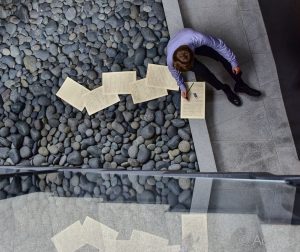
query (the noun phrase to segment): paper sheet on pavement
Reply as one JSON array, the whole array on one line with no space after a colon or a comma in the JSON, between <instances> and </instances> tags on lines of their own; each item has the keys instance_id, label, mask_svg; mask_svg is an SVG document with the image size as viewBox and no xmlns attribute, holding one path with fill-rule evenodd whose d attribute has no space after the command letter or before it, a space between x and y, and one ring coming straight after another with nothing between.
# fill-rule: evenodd
<instances>
[{"instance_id":1,"label":"paper sheet on pavement","mask_svg":"<svg viewBox=\"0 0 300 252\"><path fill-rule=\"evenodd\" d=\"M136 71L124 71L122 72L111 72L103 73L102 76L102 82L104 89L104 93L107 94L130 94L131 90L131 84L136 81Z\"/></svg>"},{"instance_id":2,"label":"paper sheet on pavement","mask_svg":"<svg viewBox=\"0 0 300 252\"><path fill-rule=\"evenodd\" d=\"M203 82L195 82L193 86L192 87L193 82L187 82L186 84L186 88L189 92L188 94L189 100L184 99L186 98L181 97L181 105L180 116L181 118L190 119L204 119L205 117L205 83ZM189 89L191 87L190 91Z\"/></svg>"},{"instance_id":3,"label":"paper sheet on pavement","mask_svg":"<svg viewBox=\"0 0 300 252\"><path fill-rule=\"evenodd\" d=\"M146 77L147 81L147 85L150 87L164 88L170 90L178 90L179 88L177 83L173 76L171 74L167 66L152 64L148 64L147 71L147 75Z\"/></svg>"},{"instance_id":4,"label":"paper sheet on pavement","mask_svg":"<svg viewBox=\"0 0 300 252\"><path fill-rule=\"evenodd\" d=\"M83 99L84 103L84 105L89 115L91 115L114 104L120 101L120 99L118 95L107 95L105 94L102 86L95 89L84 95Z\"/></svg>"},{"instance_id":5,"label":"paper sheet on pavement","mask_svg":"<svg viewBox=\"0 0 300 252\"><path fill-rule=\"evenodd\" d=\"M84 104L83 99L82 99L84 95L90 92L90 90L81 85L75 81L68 77L67 77L63 84L60 88L56 94L59 97L74 107L81 111L84 109Z\"/></svg>"},{"instance_id":6,"label":"paper sheet on pavement","mask_svg":"<svg viewBox=\"0 0 300 252\"><path fill-rule=\"evenodd\" d=\"M135 104L140 103L159 98L160 97L166 96L168 93L166 89L162 88L156 88L147 86L147 79L142 79L132 83L132 89L131 93L134 105Z\"/></svg>"}]
</instances>

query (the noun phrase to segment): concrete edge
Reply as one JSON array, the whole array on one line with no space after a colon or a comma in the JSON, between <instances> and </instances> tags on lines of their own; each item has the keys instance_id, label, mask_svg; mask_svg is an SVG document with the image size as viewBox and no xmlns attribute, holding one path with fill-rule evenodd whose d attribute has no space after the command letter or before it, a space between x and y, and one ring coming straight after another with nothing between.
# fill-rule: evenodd
<instances>
[{"instance_id":1,"label":"concrete edge","mask_svg":"<svg viewBox=\"0 0 300 252\"><path fill-rule=\"evenodd\" d=\"M210 138L208 133L206 121L202 119L190 119L189 122L194 143L197 159L199 166L199 170L205 172L217 172L216 165L212 149ZM207 212L209 205L213 179L206 179L196 178L195 181L191 206L191 212ZM162 0L162 2L165 14L169 32L171 38L176 32L184 27L183 21L178 0ZM187 75L187 81L195 81L195 77L194 73L190 72Z\"/></svg>"}]
</instances>

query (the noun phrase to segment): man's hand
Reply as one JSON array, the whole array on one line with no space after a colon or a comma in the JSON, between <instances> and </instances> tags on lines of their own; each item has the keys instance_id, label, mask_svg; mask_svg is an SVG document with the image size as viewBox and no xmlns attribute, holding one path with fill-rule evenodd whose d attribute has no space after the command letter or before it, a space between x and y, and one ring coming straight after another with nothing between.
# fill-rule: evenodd
<instances>
[{"instance_id":1,"label":"man's hand","mask_svg":"<svg viewBox=\"0 0 300 252\"><path fill-rule=\"evenodd\" d=\"M238 75L241 71L240 67L238 65L236 68L235 66L232 70L235 75Z\"/></svg>"},{"instance_id":2,"label":"man's hand","mask_svg":"<svg viewBox=\"0 0 300 252\"><path fill-rule=\"evenodd\" d=\"M186 90L185 91L181 91L181 96L186 99L188 100L188 94Z\"/></svg>"}]
</instances>

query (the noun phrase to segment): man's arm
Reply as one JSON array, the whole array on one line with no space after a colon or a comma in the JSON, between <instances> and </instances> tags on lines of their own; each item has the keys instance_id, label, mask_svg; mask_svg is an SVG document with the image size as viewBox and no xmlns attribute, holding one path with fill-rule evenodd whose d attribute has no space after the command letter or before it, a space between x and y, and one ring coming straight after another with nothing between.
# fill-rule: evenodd
<instances>
[{"instance_id":1,"label":"man's arm","mask_svg":"<svg viewBox=\"0 0 300 252\"><path fill-rule=\"evenodd\" d=\"M171 74L175 79L181 91L186 91L186 89L183 77L181 73L172 66L170 65L168 65L168 68Z\"/></svg>"},{"instance_id":2,"label":"man's arm","mask_svg":"<svg viewBox=\"0 0 300 252\"><path fill-rule=\"evenodd\" d=\"M230 63L233 69L235 68L239 65L235 54L232 51L221 39L206 35L198 32L194 32L194 40L193 42L196 48L197 47L204 45L208 46L214 49Z\"/></svg>"}]
</instances>

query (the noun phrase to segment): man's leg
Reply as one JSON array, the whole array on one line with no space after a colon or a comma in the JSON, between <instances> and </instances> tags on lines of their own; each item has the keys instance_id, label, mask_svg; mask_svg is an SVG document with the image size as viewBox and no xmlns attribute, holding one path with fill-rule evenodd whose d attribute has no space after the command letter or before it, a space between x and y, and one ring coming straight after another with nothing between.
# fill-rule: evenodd
<instances>
[{"instance_id":1,"label":"man's leg","mask_svg":"<svg viewBox=\"0 0 300 252\"><path fill-rule=\"evenodd\" d=\"M235 84L234 91L238 92L242 92L247 94L251 96L260 96L261 92L250 87L244 82L241 76L242 76L242 72L238 73L237 75L233 73L231 64L221 55L218 52L211 48L207 46L202 46L195 49L195 53L198 55L206 56L214 59L217 61L221 62L224 67L226 70L235 81Z\"/></svg>"},{"instance_id":2,"label":"man's leg","mask_svg":"<svg viewBox=\"0 0 300 252\"><path fill-rule=\"evenodd\" d=\"M211 85L218 90L223 90L227 97L230 102L237 106L239 106L242 104L240 99L231 89L228 85L224 84L216 78L216 76L203 64L197 60L195 59L192 71L194 71L196 78L197 81L203 81L207 82Z\"/></svg>"}]
</instances>

